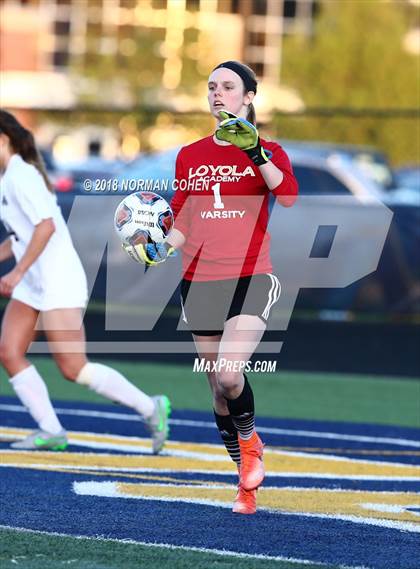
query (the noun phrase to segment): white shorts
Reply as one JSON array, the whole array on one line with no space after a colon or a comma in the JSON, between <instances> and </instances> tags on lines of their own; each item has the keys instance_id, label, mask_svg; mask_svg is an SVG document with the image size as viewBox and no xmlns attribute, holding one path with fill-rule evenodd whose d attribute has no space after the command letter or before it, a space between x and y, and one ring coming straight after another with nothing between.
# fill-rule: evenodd
<instances>
[{"instance_id":1,"label":"white shorts","mask_svg":"<svg viewBox=\"0 0 420 569\"><path fill-rule=\"evenodd\" d=\"M87 305L88 296L86 278L83 272L76 279L74 274L67 281L62 275L57 278L50 279L49 282L45 283L41 286L35 285L28 279L24 277L12 292L11 298L17 300L30 306L37 310L42 311L65 308L83 308Z\"/></svg>"}]
</instances>

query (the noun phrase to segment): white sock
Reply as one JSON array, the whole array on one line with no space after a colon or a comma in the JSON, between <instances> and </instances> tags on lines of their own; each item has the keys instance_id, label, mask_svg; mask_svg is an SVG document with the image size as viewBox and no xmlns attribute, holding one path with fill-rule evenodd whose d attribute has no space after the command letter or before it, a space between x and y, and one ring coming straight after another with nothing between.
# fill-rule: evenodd
<instances>
[{"instance_id":1,"label":"white sock","mask_svg":"<svg viewBox=\"0 0 420 569\"><path fill-rule=\"evenodd\" d=\"M46 385L33 364L12 377L10 380L16 394L22 403L27 409L41 430L54 434L58 434L63 428L59 421L51 403Z\"/></svg>"},{"instance_id":2,"label":"white sock","mask_svg":"<svg viewBox=\"0 0 420 569\"><path fill-rule=\"evenodd\" d=\"M86 385L95 392L113 401L127 406L134 409L146 418L150 417L153 413L155 405L152 399L147 395L127 380L122 374L110 367L101 364L88 362L81 370L76 380L77 383Z\"/></svg>"}]
</instances>

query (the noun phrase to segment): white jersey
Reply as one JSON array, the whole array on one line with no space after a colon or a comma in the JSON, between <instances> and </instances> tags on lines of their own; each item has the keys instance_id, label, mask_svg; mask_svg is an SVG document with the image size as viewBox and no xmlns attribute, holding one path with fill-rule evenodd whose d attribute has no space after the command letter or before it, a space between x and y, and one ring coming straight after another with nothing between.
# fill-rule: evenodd
<instances>
[{"instance_id":1,"label":"white jersey","mask_svg":"<svg viewBox=\"0 0 420 569\"><path fill-rule=\"evenodd\" d=\"M42 253L26 272L23 278L13 291L12 298L19 300L41 311L62 308L84 307L87 301L87 285L85 273L70 236L68 229L56 200L56 196L49 191L41 175L36 168L23 160L20 155L14 154L10 159L0 183L0 217L12 238L12 250L17 262L21 259L32 237L35 226L45 219L52 218L55 225L55 230Z\"/></svg>"}]
</instances>

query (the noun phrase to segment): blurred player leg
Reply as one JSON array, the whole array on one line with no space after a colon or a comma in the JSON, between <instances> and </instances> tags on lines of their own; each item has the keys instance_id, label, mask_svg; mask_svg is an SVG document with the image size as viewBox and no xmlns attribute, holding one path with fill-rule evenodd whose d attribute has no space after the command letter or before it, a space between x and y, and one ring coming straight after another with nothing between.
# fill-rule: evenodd
<instances>
[{"instance_id":1,"label":"blurred player leg","mask_svg":"<svg viewBox=\"0 0 420 569\"><path fill-rule=\"evenodd\" d=\"M218 382L222 389L234 424L237 429L241 455L240 482L242 488L249 491L254 490L261 484L264 477L264 468L262 459L263 451L263 444L255 431L254 400L252 389L243 371L247 362L255 351L265 331L265 325L261 319L256 316L244 315L239 315L229 319L226 323L220 346L219 359L223 358L226 362L226 366L220 368L218 375ZM235 371L234 362L241 362L242 370Z\"/></svg>"},{"instance_id":2,"label":"blurred player leg","mask_svg":"<svg viewBox=\"0 0 420 569\"><path fill-rule=\"evenodd\" d=\"M23 441L13 444L13 448L51 448L61 444L66 444L65 434L51 403L46 385L36 369L26 357L26 353L35 335L35 328L39 313L33 308L19 301L11 299L6 308L2 323L0 343L0 356L1 362L9 376L12 385L16 394L37 424L40 430Z\"/></svg>"},{"instance_id":3,"label":"blurred player leg","mask_svg":"<svg viewBox=\"0 0 420 569\"><path fill-rule=\"evenodd\" d=\"M222 440L231 459L239 466L240 462L240 453L237 430L234 425L227 406L226 400L217 382L216 374L213 370L207 373L208 380L213 396L213 407L216 424ZM211 336L202 336L193 334L193 338L195 343L198 356L206 361L212 363L217 361L219 345L221 339L221 335Z\"/></svg>"},{"instance_id":4,"label":"blurred player leg","mask_svg":"<svg viewBox=\"0 0 420 569\"><path fill-rule=\"evenodd\" d=\"M217 376L216 372L206 372L213 396L213 404L215 420L222 440L228 453L237 466L238 470L238 476L240 473L240 450L238 438L238 432L234 424L228 408L227 402L217 381ZM221 336L203 336L193 335L198 356L212 363L217 361ZM233 508L233 513L250 514L256 513L256 490L249 491L244 489L239 482L236 497L234 501Z\"/></svg>"},{"instance_id":5,"label":"blurred player leg","mask_svg":"<svg viewBox=\"0 0 420 569\"><path fill-rule=\"evenodd\" d=\"M110 400L132 408L144 417L153 439L153 450L156 454L161 450L167 438L169 429L168 422L170 411L170 404L167 396L150 397L131 383L120 373L109 366L97 363L89 362L86 356L85 331L82 322L82 314L80 309L61 309L43 312L43 324L53 356L61 372L65 378L87 387L104 397Z\"/></svg>"}]
</instances>

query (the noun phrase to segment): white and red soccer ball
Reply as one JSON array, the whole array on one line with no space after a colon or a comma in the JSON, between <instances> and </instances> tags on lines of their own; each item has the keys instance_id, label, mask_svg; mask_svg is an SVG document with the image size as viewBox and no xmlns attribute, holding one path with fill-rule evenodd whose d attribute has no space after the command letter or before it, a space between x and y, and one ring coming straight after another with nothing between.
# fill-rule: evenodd
<instances>
[{"instance_id":1,"label":"white and red soccer ball","mask_svg":"<svg viewBox=\"0 0 420 569\"><path fill-rule=\"evenodd\" d=\"M147 191L141 191L129 195L122 200L115 211L114 222L115 229L122 242L127 244L134 245L149 243L152 241L159 243L163 243L173 226L174 221L172 209L166 200L156 193Z\"/></svg>"}]
</instances>

